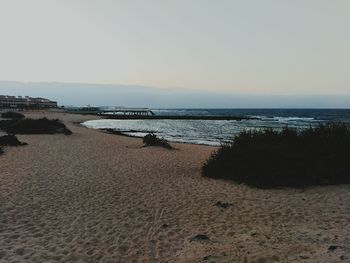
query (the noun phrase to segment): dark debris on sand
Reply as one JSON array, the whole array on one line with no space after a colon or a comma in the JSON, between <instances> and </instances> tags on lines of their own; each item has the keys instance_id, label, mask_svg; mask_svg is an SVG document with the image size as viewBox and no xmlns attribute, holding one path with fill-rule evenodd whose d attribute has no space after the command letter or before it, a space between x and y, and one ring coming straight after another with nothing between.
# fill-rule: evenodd
<instances>
[{"instance_id":1,"label":"dark debris on sand","mask_svg":"<svg viewBox=\"0 0 350 263\"><path fill-rule=\"evenodd\" d=\"M223 202L219 201L215 204L215 206L226 209L227 208L231 207L233 204L227 202Z\"/></svg>"},{"instance_id":2,"label":"dark debris on sand","mask_svg":"<svg viewBox=\"0 0 350 263\"><path fill-rule=\"evenodd\" d=\"M190 239L191 242L196 241L209 241L209 237L207 235L201 234L199 234L195 236Z\"/></svg>"}]
</instances>

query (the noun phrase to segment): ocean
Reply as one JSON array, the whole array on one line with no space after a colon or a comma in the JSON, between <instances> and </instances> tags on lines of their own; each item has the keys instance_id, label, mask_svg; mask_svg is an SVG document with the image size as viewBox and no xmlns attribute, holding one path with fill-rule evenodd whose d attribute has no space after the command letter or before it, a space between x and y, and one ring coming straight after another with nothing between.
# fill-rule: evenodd
<instances>
[{"instance_id":1,"label":"ocean","mask_svg":"<svg viewBox=\"0 0 350 263\"><path fill-rule=\"evenodd\" d=\"M235 135L244 130L269 128L276 129L281 129L286 126L301 129L327 122L337 122L341 121L350 123L350 109L151 109L157 115L214 116L246 116L255 117L258 119L248 119L239 121L227 120L117 120L109 119L95 120L84 122L83 125L89 128L100 129L113 129L121 132L129 136L142 137L148 133L153 133L160 137L173 142L178 142L218 146L233 139Z\"/></svg>"}]
</instances>

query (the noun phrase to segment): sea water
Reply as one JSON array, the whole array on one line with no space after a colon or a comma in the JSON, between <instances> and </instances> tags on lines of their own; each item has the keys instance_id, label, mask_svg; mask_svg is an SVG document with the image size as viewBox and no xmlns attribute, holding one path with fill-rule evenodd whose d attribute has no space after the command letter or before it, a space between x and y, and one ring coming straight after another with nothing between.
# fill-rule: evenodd
<instances>
[{"instance_id":1,"label":"sea water","mask_svg":"<svg viewBox=\"0 0 350 263\"><path fill-rule=\"evenodd\" d=\"M301 129L307 128L311 126L315 126L320 123L345 121L350 123L350 109L153 109L152 111L157 115L204 116L245 116L254 117L258 119L244 119L239 121L229 120L121 120L109 119L95 120L84 122L83 125L89 128L100 129L112 129L131 136L142 137L148 133L153 133L160 137L173 142L179 142L210 145L217 146L221 144L232 140L236 134L244 130L270 128L279 130L287 126L292 128Z\"/></svg>"}]
</instances>

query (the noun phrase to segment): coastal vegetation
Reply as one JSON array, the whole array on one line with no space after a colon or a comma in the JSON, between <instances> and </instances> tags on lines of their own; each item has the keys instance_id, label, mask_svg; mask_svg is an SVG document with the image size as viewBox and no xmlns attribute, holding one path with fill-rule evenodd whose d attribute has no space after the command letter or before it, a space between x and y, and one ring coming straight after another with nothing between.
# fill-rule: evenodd
<instances>
[{"instance_id":1,"label":"coastal vegetation","mask_svg":"<svg viewBox=\"0 0 350 263\"><path fill-rule=\"evenodd\" d=\"M7 134L9 135L0 136L0 147L3 146L20 146L27 145L27 143L20 142L17 137L13 134Z\"/></svg>"},{"instance_id":2,"label":"coastal vegetation","mask_svg":"<svg viewBox=\"0 0 350 263\"><path fill-rule=\"evenodd\" d=\"M158 138L155 134L150 133L143 137L143 142L146 147L149 146L159 146L168 149L173 149L173 148L166 140L162 138Z\"/></svg>"},{"instance_id":3,"label":"coastal vegetation","mask_svg":"<svg viewBox=\"0 0 350 263\"><path fill-rule=\"evenodd\" d=\"M25 118L23 114L15 112L7 112L0 115L6 120L0 120L0 130L8 134L6 135L0 136L0 155L4 153L2 146L22 146L28 144L19 141L15 134L49 134L62 133L68 135L73 134L61 121L57 119L51 120L46 118L36 119Z\"/></svg>"},{"instance_id":4,"label":"coastal vegetation","mask_svg":"<svg viewBox=\"0 0 350 263\"><path fill-rule=\"evenodd\" d=\"M17 112L13 112L9 111L9 112L2 113L1 116L2 118L9 119L22 119L26 117L22 114Z\"/></svg>"},{"instance_id":5,"label":"coastal vegetation","mask_svg":"<svg viewBox=\"0 0 350 263\"><path fill-rule=\"evenodd\" d=\"M244 131L237 135L232 142L222 145L207 161L202 168L202 174L207 177L218 179L226 179L260 188L293 187L305 187L315 185L329 185L350 183L350 125L343 123L334 123L332 124L322 124L313 128L312 127L299 131L287 127L279 131L270 129L260 130Z\"/></svg>"},{"instance_id":6,"label":"coastal vegetation","mask_svg":"<svg viewBox=\"0 0 350 263\"><path fill-rule=\"evenodd\" d=\"M1 148L4 146L23 146L28 144L26 143L20 142L16 136L12 134L7 134L9 135L0 136L0 155L4 153L3 149Z\"/></svg>"},{"instance_id":7,"label":"coastal vegetation","mask_svg":"<svg viewBox=\"0 0 350 263\"><path fill-rule=\"evenodd\" d=\"M0 129L7 133L12 134L50 134L61 133L67 135L69 135L73 133L66 127L64 123L57 119L49 119L45 118L37 119L23 118L25 119L18 119L4 120L0 121Z\"/></svg>"}]
</instances>

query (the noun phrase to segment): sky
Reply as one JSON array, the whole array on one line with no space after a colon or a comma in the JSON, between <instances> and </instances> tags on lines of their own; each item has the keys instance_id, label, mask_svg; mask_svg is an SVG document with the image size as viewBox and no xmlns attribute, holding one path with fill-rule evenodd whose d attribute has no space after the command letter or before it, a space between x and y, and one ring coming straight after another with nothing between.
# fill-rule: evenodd
<instances>
[{"instance_id":1,"label":"sky","mask_svg":"<svg viewBox=\"0 0 350 263\"><path fill-rule=\"evenodd\" d=\"M115 85L116 96L120 87L135 92L139 86L149 87L148 91L160 88L162 95L171 92L186 94L210 94L220 96L223 102L227 94L247 96L247 105L254 103L248 98L275 98L276 106L284 99L287 105L293 99L296 106L304 97L304 105L325 105L309 101L305 98L332 98L333 107L350 106L343 98L350 98L350 15L350 1L346 0L219 0L103 0L0 0L0 92L15 93L13 86L3 87L7 80L32 84L27 86L28 93L37 93L32 83L80 83L95 84L90 87L97 95L109 100L103 92L106 84ZM220 107L220 100L207 106ZM62 99L70 101L68 96Z\"/></svg>"}]
</instances>

